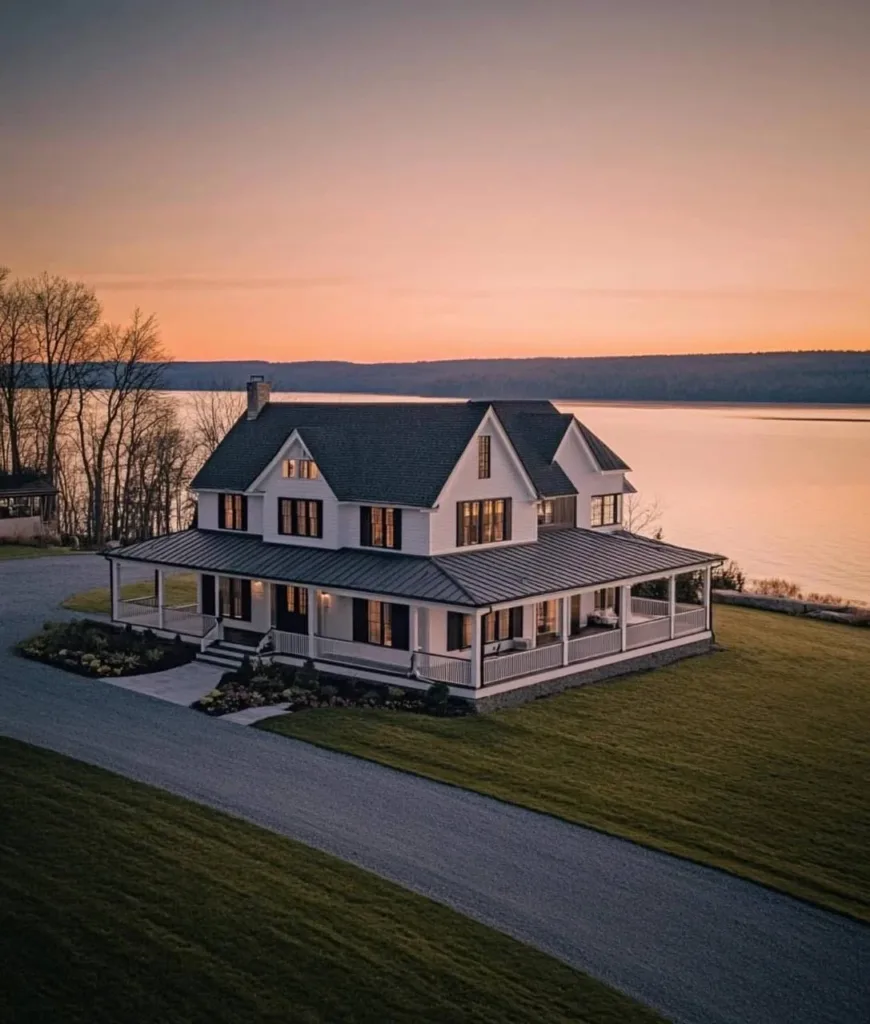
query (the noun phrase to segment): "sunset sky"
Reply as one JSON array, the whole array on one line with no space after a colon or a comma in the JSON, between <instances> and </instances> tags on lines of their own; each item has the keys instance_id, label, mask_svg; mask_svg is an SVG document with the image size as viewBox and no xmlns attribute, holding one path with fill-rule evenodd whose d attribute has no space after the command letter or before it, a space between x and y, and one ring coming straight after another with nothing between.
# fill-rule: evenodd
<instances>
[{"instance_id":1,"label":"sunset sky","mask_svg":"<svg viewBox=\"0 0 870 1024\"><path fill-rule=\"evenodd\" d=\"M167 347L178 358L350 359L364 361L472 356L579 355L798 348L870 348L870 3L852 0L436 0L3 0L0 23L0 261L21 277L46 269L96 286L109 318L123 320L135 306L158 315Z\"/></svg>"}]
</instances>

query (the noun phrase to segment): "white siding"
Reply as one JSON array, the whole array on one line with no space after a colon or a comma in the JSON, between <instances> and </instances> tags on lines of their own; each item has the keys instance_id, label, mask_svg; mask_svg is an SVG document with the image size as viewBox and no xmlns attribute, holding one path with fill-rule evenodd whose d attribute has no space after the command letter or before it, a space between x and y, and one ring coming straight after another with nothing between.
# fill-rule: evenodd
<instances>
[{"instance_id":1,"label":"white siding","mask_svg":"<svg viewBox=\"0 0 870 1024\"><path fill-rule=\"evenodd\" d=\"M415 555L429 555L429 525L430 513L422 510L402 508L402 552ZM338 528L339 547L360 548L360 504L343 504L339 506L338 516L339 530ZM386 550L384 549L366 549L370 550Z\"/></svg>"},{"instance_id":2,"label":"white siding","mask_svg":"<svg viewBox=\"0 0 870 1024\"><path fill-rule=\"evenodd\" d=\"M490 498L512 498L512 524L511 543L525 542L537 539L537 524L536 501L530 494L529 487L497 425L486 417L457 464L440 497L438 507L431 515L430 538L430 553L437 554L458 550L467 551L473 548L457 548L457 502ZM491 438L491 474L489 479L478 479L478 434L489 434Z\"/></svg>"},{"instance_id":3,"label":"white siding","mask_svg":"<svg viewBox=\"0 0 870 1024\"><path fill-rule=\"evenodd\" d=\"M197 522L199 528L204 529L214 530L218 529L218 512L219 494L210 492L199 492L197 496Z\"/></svg>"},{"instance_id":4,"label":"white siding","mask_svg":"<svg viewBox=\"0 0 870 1024\"><path fill-rule=\"evenodd\" d=\"M248 532L262 536L263 530L263 497L258 495L248 495L247 523Z\"/></svg>"},{"instance_id":5,"label":"white siding","mask_svg":"<svg viewBox=\"0 0 870 1024\"><path fill-rule=\"evenodd\" d=\"M555 459L577 490L577 527L590 528L591 506L591 499L594 495L621 493L623 488L624 473L602 473L592 460L577 430L569 430L559 448Z\"/></svg>"},{"instance_id":6,"label":"white siding","mask_svg":"<svg viewBox=\"0 0 870 1024\"><path fill-rule=\"evenodd\" d=\"M314 480L295 478L285 479L282 474L282 463L284 458L308 457L297 440L286 447L280 459L269 473L258 485L258 491L262 491L261 526L263 539L269 542L319 547L336 548L340 546L339 535L339 505L330 487L321 475ZM311 538L281 535L278 531L278 500L282 497L317 500L322 501L323 534L321 538Z\"/></svg>"}]
</instances>

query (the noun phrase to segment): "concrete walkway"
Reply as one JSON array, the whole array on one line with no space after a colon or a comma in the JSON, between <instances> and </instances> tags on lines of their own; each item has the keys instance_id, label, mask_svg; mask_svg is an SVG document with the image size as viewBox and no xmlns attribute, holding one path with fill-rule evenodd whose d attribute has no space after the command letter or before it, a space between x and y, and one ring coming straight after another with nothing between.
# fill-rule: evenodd
<instances>
[{"instance_id":1,"label":"concrete walkway","mask_svg":"<svg viewBox=\"0 0 870 1024\"><path fill-rule=\"evenodd\" d=\"M160 672L109 680L110 684L127 690L186 707L210 691L215 689L223 672L219 667L195 661L185 665Z\"/></svg>"},{"instance_id":2,"label":"concrete walkway","mask_svg":"<svg viewBox=\"0 0 870 1024\"><path fill-rule=\"evenodd\" d=\"M0 565L0 733L64 753L228 812L338 856L446 904L556 956L657 1009L674 1021L704 1024L866 1024L870 997L870 927L724 874L497 801L256 730L232 728L232 724L99 682L84 683L50 667L14 659L4 647L39 625L62 594L104 581L105 565L85 567L79 557L67 578L62 558Z\"/></svg>"},{"instance_id":3,"label":"concrete walkway","mask_svg":"<svg viewBox=\"0 0 870 1024\"><path fill-rule=\"evenodd\" d=\"M285 703L281 704L257 707L253 707L221 716L221 721L245 726L252 725L260 721L286 713L290 704Z\"/></svg>"}]
</instances>

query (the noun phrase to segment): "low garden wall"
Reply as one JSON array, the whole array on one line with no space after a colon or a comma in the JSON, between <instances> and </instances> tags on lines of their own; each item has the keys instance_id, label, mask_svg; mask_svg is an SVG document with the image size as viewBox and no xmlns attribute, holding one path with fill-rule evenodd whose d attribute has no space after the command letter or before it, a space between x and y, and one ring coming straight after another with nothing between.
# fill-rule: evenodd
<instances>
[{"instance_id":1,"label":"low garden wall","mask_svg":"<svg viewBox=\"0 0 870 1024\"><path fill-rule=\"evenodd\" d=\"M847 605L821 604L798 599L727 590L712 590L712 597L714 602L748 607L798 616L802 616L846 624L870 626L870 609Z\"/></svg>"}]
</instances>

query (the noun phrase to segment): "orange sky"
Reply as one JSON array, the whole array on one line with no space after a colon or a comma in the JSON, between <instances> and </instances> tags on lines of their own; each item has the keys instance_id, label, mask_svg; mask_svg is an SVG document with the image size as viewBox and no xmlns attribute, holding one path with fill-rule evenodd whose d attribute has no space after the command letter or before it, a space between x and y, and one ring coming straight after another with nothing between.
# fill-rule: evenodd
<instances>
[{"instance_id":1,"label":"orange sky","mask_svg":"<svg viewBox=\"0 0 870 1024\"><path fill-rule=\"evenodd\" d=\"M870 6L848 0L713 4L544 0L442 0L435 6L386 0L242 4L196 0L135 6L90 0L87 17L65 4L21 5L0 42L0 91L16 98L0 112L0 260L22 276L45 268L95 285L110 319L123 319L135 305L158 314L167 347L179 358L351 359L356 360L870 347Z\"/></svg>"}]
</instances>

